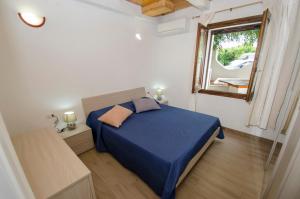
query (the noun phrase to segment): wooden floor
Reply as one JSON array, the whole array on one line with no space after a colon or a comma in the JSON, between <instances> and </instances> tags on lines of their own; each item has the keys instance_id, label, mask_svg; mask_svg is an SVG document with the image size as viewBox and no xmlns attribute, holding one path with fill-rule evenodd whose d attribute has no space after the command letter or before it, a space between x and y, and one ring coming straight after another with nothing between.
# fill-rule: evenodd
<instances>
[{"instance_id":1,"label":"wooden floor","mask_svg":"<svg viewBox=\"0 0 300 199\"><path fill-rule=\"evenodd\" d=\"M260 197L264 176L264 165L271 146L271 142L236 132L232 130L225 129L225 139L220 141L215 141L211 147L206 152L183 182L177 189L176 194L176 199L233 199L257 199ZM94 149L81 155L80 158L92 172L96 195L98 199L158 199L159 197L141 180L134 174L123 167L110 155L106 153L98 153Z\"/></svg>"}]
</instances>

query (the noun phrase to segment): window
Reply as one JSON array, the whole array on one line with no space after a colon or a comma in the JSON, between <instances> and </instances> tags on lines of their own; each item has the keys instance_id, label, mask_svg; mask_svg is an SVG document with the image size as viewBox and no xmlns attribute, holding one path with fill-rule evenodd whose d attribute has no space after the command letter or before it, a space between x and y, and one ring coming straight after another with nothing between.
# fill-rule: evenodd
<instances>
[{"instance_id":1,"label":"window","mask_svg":"<svg viewBox=\"0 0 300 199\"><path fill-rule=\"evenodd\" d=\"M251 99L253 92L253 84L260 52L263 39L263 35L265 31L265 24L268 17L268 11L265 11L263 15L261 15L210 24L206 27L201 24L198 25L197 39L195 60L193 82L193 88L192 93L196 92L229 97L244 99L248 101Z\"/></svg>"}]
</instances>

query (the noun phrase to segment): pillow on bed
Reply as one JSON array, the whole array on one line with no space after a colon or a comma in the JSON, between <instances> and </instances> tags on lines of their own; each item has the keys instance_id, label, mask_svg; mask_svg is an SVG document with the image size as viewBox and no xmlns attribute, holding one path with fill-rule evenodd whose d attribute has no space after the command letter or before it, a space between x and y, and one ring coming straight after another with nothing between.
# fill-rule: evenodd
<instances>
[{"instance_id":1,"label":"pillow on bed","mask_svg":"<svg viewBox=\"0 0 300 199\"><path fill-rule=\"evenodd\" d=\"M144 112L145 111L156 110L161 109L161 108L154 99L150 98L139 98L141 99L137 99L133 100L133 103L135 107L136 113Z\"/></svg>"},{"instance_id":2,"label":"pillow on bed","mask_svg":"<svg viewBox=\"0 0 300 199\"><path fill-rule=\"evenodd\" d=\"M130 110L121 106L117 105L115 105L115 106L97 119L101 121L102 122L108 124L115 127L119 128L122 124L133 112Z\"/></svg>"}]
</instances>

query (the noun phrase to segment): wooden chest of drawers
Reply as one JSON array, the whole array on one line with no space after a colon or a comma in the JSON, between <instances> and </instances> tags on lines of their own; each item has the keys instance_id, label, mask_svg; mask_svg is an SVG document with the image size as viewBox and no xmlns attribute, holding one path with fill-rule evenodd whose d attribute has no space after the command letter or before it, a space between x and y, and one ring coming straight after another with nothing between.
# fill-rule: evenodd
<instances>
[{"instance_id":1,"label":"wooden chest of drawers","mask_svg":"<svg viewBox=\"0 0 300 199\"><path fill-rule=\"evenodd\" d=\"M22 166L27 179L36 198L41 199L49 198L54 199L96 199L91 174L89 170L64 141L54 130L48 129L43 129L32 132L20 134L17 135L12 138L15 149Z\"/></svg>"}]
</instances>

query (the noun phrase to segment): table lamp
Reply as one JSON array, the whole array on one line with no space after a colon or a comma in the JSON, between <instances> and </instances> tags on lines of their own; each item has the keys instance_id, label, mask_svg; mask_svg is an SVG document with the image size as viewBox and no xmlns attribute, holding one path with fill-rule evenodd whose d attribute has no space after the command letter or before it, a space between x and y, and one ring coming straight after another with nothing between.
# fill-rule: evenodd
<instances>
[{"instance_id":1,"label":"table lamp","mask_svg":"<svg viewBox=\"0 0 300 199\"><path fill-rule=\"evenodd\" d=\"M64 115L64 122L68 123L67 124L67 128L70 130L74 130L76 127L76 123L75 123L77 120L76 116L74 112L75 111L67 111L69 112L65 112Z\"/></svg>"},{"instance_id":2,"label":"table lamp","mask_svg":"<svg viewBox=\"0 0 300 199\"><path fill-rule=\"evenodd\" d=\"M156 96L158 101L161 101L163 96L163 89L162 88L158 88L157 90L156 88Z\"/></svg>"}]
</instances>

